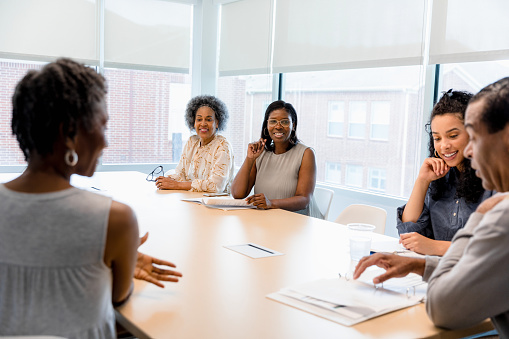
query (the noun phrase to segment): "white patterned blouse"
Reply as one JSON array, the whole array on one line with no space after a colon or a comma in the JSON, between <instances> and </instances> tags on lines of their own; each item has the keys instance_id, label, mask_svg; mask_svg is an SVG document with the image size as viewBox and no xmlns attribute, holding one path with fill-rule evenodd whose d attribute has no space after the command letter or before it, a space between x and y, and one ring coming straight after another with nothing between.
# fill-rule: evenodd
<instances>
[{"instance_id":1,"label":"white patterned blouse","mask_svg":"<svg viewBox=\"0 0 509 339\"><path fill-rule=\"evenodd\" d=\"M229 192L233 178L234 170L234 159L231 145L224 136L216 134L213 140L206 145L201 146L200 138L196 135L191 136L185 145L178 165L175 170L175 174L168 175L173 179L182 182L187 181L191 181L191 191L200 192Z\"/></svg>"}]
</instances>

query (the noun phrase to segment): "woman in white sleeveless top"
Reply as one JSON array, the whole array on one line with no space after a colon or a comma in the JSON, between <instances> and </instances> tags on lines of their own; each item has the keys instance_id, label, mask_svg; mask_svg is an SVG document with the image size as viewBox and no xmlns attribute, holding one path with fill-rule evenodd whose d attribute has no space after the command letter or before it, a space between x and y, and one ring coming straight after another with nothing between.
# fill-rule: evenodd
<instances>
[{"instance_id":1,"label":"woman in white sleeveless top","mask_svg":"<svg viewBox=\"0 0 509 339\"><path fill-rule=\"evenodd\" d=\"M233 182L231 191L234 198L247 198L246 200L260 209L268 209L279 208L315 217L322 218L313 196L316 180L316 164L313 150L299 142L296 134L297 122L297 115L293 106L283 101L275 101L269 105L265 113L260 140L249 144L246 158ZM254 185L254 195L247 197L252 189Z\"/></svg>"},{"instance_id":2,"label":"woman in white sleeveless top","mask_svg":"<svg viewBox=\"0 0 509 339\"><path fill-rule=\"evenodd\" d=\"M108 118L105 101L105 79L92 69L68 59L60 59L38 71L29 71L17 86L13 98L12 129L28 163L27 169L17 178L0 186L0 301L0 336L27 335L53 335L68 338L115 338L115 317L112 303L119 304L126 300L131 293L133 276L163 286L158 280L177 281L181 274L172 270L156 268L153 264L175 265L136 252L140 243L136 218L131 208L110 198L75 188L70 185L71 174L93 176L98 159L106 145L105 129Z\"/></svg>"}]
</instances>

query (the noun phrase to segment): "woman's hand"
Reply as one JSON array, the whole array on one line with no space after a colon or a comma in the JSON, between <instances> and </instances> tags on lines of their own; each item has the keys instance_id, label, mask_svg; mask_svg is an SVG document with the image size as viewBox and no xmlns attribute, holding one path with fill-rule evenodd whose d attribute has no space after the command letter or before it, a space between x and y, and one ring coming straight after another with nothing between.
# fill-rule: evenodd
<instances>
[{"instance_id":1,"label":"woman's hand","mask_svg":"<svg viewBox=\"0 0 509 339\"><path fill-rule=\"evenodd\" d=\"M161 190L166 189L168 190L173 189L178 189L177 185L178 185L179 182L169 177L160 176L156 178L156 180L155 184L157 188Z\"/></svg>"},{"instance_id":2,"label":"woman's hand","mask_svg":"<svg viewBox=\"0 0 509 339\"><path fill-rule=\"evenodd\" d=\"M160 265L174 268L177 266L170 262L155 258L145 254L138 252L136 265L134 273L134 278L140 280L144 280L164 289L164 285L160 281L178 282L182 274L179 272L172 270L160 268L154 265ZM144 244L148 237L148 231L144 236L140 238L140 246Z\"/></svg>"},{"instance_id":3,"label":"woman's hand","mask_svg":"<svg viewBox=\"0 0 509 339\"><path fill-rule=\"evenodd\" d=\"M413 251L417 253L428 255L434 255L443 256L447 250L450 246L450 241L440 241L431 239L424 236L418 233L414 232L407 233L401 234L399 242L407 249Z\"/></svg>"},{"instance_id":4,"label":"woman's hand","mask_svg":"<svg viewBox=\"0 0 509 339\"><path fill-rule=\"evenodd\" d=\"M155 258L145 254L138 252L137 260L135 269L134 274L134 278L140 280L144 280L164 289L164 285L159 281L179 282L179 277L183 277L181 273L173 270L160 268L154 265L160 265L167 266L173 268L177 266L170 262Z\"/></svg>"},{"instance_id":5,"label":"woman's hand","mask_svg":"<svg viewBox=\"0 0 509 339\"><path fill-rule=\"evenodd\" d=\"M431 182L441 178L445 176L451 168L440 158L427 158L423 163L420 169L419 173L418 178L424 180L429 184Z\"/></svg>"},{"instance_id":6,"label":"woman's hand","mask_svg":"<svg viewBox=\"0 0 509 339\"><path fill-rule=\"evenodd\" d=\"M261 139L257 141L249 144L248 143L247 157L253 159L255 159L259 157L263 151L265 145L266 139L259 138Z\"/></svg>"},{"instance_id":7,"label":"woman's hand","mask_svg":"<svg viewBox=\"0 0 509 339\"><path fill-rule=\"evenodd\" d=\"M269 209L273 208L273 204L268 198L264 197L266 196L262 193L258 194L255 194L246 198L245 200L249 203L254 205L255 206L259 209Z\"/></svg>"}]
</instances>

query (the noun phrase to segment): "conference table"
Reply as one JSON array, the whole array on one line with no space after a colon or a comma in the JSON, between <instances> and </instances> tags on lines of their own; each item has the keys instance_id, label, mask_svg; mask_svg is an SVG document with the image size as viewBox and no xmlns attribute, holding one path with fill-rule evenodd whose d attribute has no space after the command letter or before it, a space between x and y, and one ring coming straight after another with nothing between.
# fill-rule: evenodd
<instances>
[{"instance_id":1,"label":"conference table","mask_svg":"<svg viewBox=\"0 0 509 339\"><path fill-rule=\"evenodd\" d=\"M157 190L153 182L145 181L146 174L138 172L98 172L91 178L73 176L72 181L76 186L112 197L131 206L137 215L141 235L149 231L148 241L140 247L140 251L175 263L183 276L178 283L165 282L165 289L136 279L134 290L129 300L116 310L117 320L138 338L362 338L457 338L493 329L491 322L486 321L471 328L455 331L449 331L435 327L428 318L423 304L403 309L348 327L336 323L267 298L266 295L285 287L322 278L337 278L339 273L351 272L353 268L349 257L348 230L346 226L281 210L224 210L208 208L199 204L181 200L192 198L201 198L204 194L184 191ZM284 254L279 256L253 259L223 246L253 243ZM386 239L384 235L374 234L373 239Z\"/></svg>"}]
</instances>

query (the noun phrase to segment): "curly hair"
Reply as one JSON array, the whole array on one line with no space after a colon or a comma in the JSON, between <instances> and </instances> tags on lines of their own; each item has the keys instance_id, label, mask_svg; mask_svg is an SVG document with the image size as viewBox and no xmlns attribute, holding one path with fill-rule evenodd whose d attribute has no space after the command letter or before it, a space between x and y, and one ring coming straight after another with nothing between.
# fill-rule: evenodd
<instances>
[{"instance_id":1,"label":"curly hair","mask_svg":"<svg viewBox=\"0 0 509 339\"><path fill-rule=\"evenodd\" d=\"M268 151L275 152L275 147L271 138L268 132L266 133L268 121L270 114L274 111L280 109L284 109L290 116L293 124L291 133L290 138L290 142L288 146L287 151L294 147L299 141L296 134L297 124L298 123L297 114L295 109L291 104L281 100L279 100L271 103L266 109L262 126L261 138L266 139L265 148Z\"/></svg>"},{"instance_id":2,"label":"curly hair","mask_svg":"<svg viewBox=\"0 0 509 339\"><path fill-rule=\"evenodd\" d=\"M90 130L93 126L95 117L96 105L105 98L106 90L104 77L88 67L66 58L62 58L48 64L38 71L34 70L29 71L17 85L12 98L13 112L11 125L12 130L27 161L33 152L45 156L52 153L56 142L62 137L74 138L79 128Z\"/></svg>"},{"instance_id":3,"label":"curly hair","mask_svg":"<svg viewBox=\"0 0 509 339\"><path fill-rule=\"evenodd\" d=\"M472 98L470 102L474 102L484 100L484 111L481 120L486 126L489 133L492 134L504 129L509 122L509 77L505 77L485 87Z\"/></svg>"},{"instance_id":4,"label":"curly hair","mask_svg":"<svg viewBox=\"0 0 509 339\"><path fill-rule=\"evenodd\" d=\"M185 115L186 124L190 130L194 129L195 120L198 109L204 106L211 108L214 112L217 123L217 130L220 131L225 130L229 116L228 110L226 106L222 101L217 98L213 96L207 95L203 95L201 96L197 96L191 99L188 103L186 108Z\"/></svg>"},{"instance_id":5,"label":"curly hair","mask_svg":"<svg viewBox=\"0 0 509 339\"><path fill-rule=\"evenodd\" d=\"M444 177L434 181L430 185L430 192L433 199L438 200L443 196L445 192L450 190L456 185L456 197L464 197L467 202L477 202L480 198L484 191L481 179L477 177L469 159L465 158L461 163L463 170L462 172L456 169L451 169L448 178ZM437 116L448 114L456 114L461 121L464 121L466 109L469 102L472 97L471 93L460 91L454 91L451 89L445 92L437 103L433 108L429 123L425 126L428 128L429 140L428 148L430 157L436 157L432 132L430 126L433 119Z\"/></svg>"}]
</instances>

